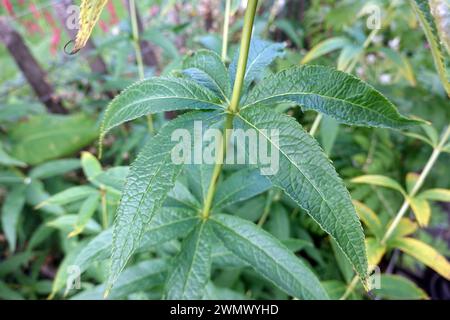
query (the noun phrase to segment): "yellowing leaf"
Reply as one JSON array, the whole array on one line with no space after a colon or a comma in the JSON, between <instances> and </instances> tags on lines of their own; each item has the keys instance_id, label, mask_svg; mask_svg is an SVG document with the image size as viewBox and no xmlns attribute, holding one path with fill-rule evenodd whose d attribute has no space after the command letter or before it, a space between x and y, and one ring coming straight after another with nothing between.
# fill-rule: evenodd
<instances>
[{"instance_id":1,"label":"yellowing leaf","mask_svg":"<svg viewBox=\"0 0 450 320\"><path fill-rule=\"evenodd\" d=\"M372 209L368 207L359 201L353 200L353 203L360 219L367 227L377 238L381 237L383 232L383 228L381 222L377 216L372 210Z\"/></svg>"},{"instance_id":2,"label":"yellowing leaf","mask_svg":"<svg viewBox=\"0 0 450 320\"><path fill-rule=\"evenodd\" d=\"M379 264L384 255L386 251L386 246L381 244L378 240L374 238L368 237L365 241L368 258L369 268L372 268Z\"/></svg>"},{"instance_id":3,"label":"yellowing leaf","mask_svg":"<svg viewBox=\"0 0 450 320\"><path fill-rule=\"evenodd\" d=\"M75 41L75 45L72 51L72 54L77 52L83 48L86 44L96 24L100 17L102 11L108 0L82 0L79 25L80 29L79 30Z\"/></svg>"},{"instance_id":4,"label":"yellowing leaf","mask_svg":"<svg viewBox=\"0 0 450 320\"><path fill-rule=\"evenodd\" d=\"M301 64L305 64L317 58L327 54L333 51L343 48L351 43L347 38L339 37L331 38L319 43L309 51L307 55L302 59Z\"/></svg>"},{"instance_id":5,"label":"yellowing leaf","mask_svg":"<svg viewBox=\"0 0 450 320\"><path fill-rule=\"evenodd\" d=\"M367 184L384 187L393 189L398 191L405 195L405 192L401 186L401 185L391 178L385 176L379 175L364 175L355 178L350 181L353 183L360 183Z\"/></svg>"},{"instance_id":6,"label":"yellowing leaf","mask_svg":"<svg viewBox=\"0 0 450 320\"><path fill-rule=\"evenodd\" d=\"M424 199L418 198L409 198L409 202L417 221L421 227L425 227L428 225L431 215L431 209L428 202Z\"/></svg>"},{"instance_id":7,"label":"yellowing leaf","mask_svg":"<svg viewBox=\"0 0 450 320\"><path fill-rule=\"evenodd\" d=\"M437 188L435 189L430 189L423 192L418 196L419 198L428 200L444 202L450 202L450 190L447 189L443 189Z\"/></svg>"},{"instance_id":8,"label":"yellowing leaf","mask_svg":"<svg viewBox=\"0 0 450 320\"><path fill-rule=\"evenodd\" d=\"M412 234L417 231L418 227L417 223L416 223L412 221L408 218L402 218L396 229L395 229L390 238L392 239L401 238Z\"/></svg>"},{"instance_id":9,"label":"yellowing leaf","mask_svg":"<svg viewBox=\"0 0 450 320\"><path fill-rule=\"evenodd\" d=\"M415 184L416 184L418 179L419 179L419 175L416 173L410 172L412 173L408 173L406 177L406 184L407 192L410 194L412 190L413 189Z\"/></svg>"},{"instance_id":10,"label":"yellowing leaf","mask_svg":"<svg viewBox=\"0 0 450 320\"><path fill-rule=\"evenodd\" d=\"M402 251L418 260L432 269L448 280L450 280L450 264L444 256L443 256L433 248L427 244L415 239L411 238L403 238L394 240L391 244Z\"/></svg>"}]
</instances>

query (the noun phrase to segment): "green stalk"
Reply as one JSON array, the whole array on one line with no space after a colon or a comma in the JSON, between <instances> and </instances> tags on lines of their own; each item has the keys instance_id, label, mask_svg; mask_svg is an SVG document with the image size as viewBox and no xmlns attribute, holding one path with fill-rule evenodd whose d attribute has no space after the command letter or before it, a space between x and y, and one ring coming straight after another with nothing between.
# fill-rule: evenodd
<instances>
[{"instance_id":1,"label":"green stalk","mask_svg":"<svg viewBox=\"0 0 450 320\"><path fill-rule=\"evenodd\" d=\"M239 105L242 89L247 63L250 44L253 26L258 0L249 0L245 16L239 58L238 62L236 78L233 90L232 99L228 111L229 111L224 128L224 138L220 142L220 146L219 151L216 156L216 162L211 179L202 212L202 218L206 220L209 216L217 185L217 182L221 172L225 155L227 149L230 130L233 126L234 114L239 111Z\"/></svg>"},{"instance_id":2,"label":"green stalk","mask_svg":"<svg viewBox=\"0 0 450 320\"><path fill-rule=\"evenodd\" d=\"M137 10L135 0L129 0L130 6L131 25L132 29L132 40L135 52L136 60L138 68L139 79L142 80L145 78L143 59L140 44L140 40L139 29L137 19ZM154 129L152 116L151 114L147 116L147 122L150 134L154 134Z\"/></svg>"},{"instance_id":3,"label":"green stalk","mask_svg":"<svg viewBox=\"0 0 450 320\"><path fill-rule=\"evenodd\" d=\"M225 12L224 21L223 31L222 48L222 53L221 58L224 63L227 59L228 52L228 46L229 28L229 24L231 12L231 0L226 0Z\"/></svg>"},{"instance_id":4,"label":"green stalk","mask_svg":"<svg viewBox=\"0 0 450 320\"><path fill-rule=\"evenodd\" d=\"M244 25L242 36L236 77L234 85L231 103L229 107L229 112L235 113L239 111L239 105L244 78L246 70L249 50L253 26L258 0L249 0L245 16Z\"/></svg>"},{"instance_id":5,"label":"green stalk","mask_svg":"<svg viewBox=\"0 0 450 320\"><path fill-rule=\"evenodd\" d=\"M391 224L389 228L386 232L381 241L381 244L385 244L397 227L403 217L409 208L410 203L407 199L414 197L423 185L424 182L437 160L443 148L448 140L450 136L450 124L446 129L442 135L439 143L435 147L421 174L399 210L394 220ZM352 280L343 296L339 299L344 300L348 298L348 297L353 291L359 279L356 275ZM369 275L372 271L374 270L369 270Z\"/></svg>"}]
</instances>

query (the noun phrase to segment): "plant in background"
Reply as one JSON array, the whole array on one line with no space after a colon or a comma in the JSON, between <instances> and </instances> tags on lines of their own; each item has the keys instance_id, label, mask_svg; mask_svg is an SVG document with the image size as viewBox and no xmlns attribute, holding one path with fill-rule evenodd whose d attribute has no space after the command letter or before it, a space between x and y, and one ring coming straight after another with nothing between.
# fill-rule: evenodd
<instances>
[{"instance_id":1,"label":"plant in background","mask_svg":"<svg viewBox=\"0 0 450 320\"><path fill-rule=\"evenodd\" d=\"M95 123L85 114L65 116L39 115L30 121L6 126L7 139L0 146L1 183L7 188L0 220L8 249L5 262L0 264L0 297L57 297L60 292L72 299L280 299L359 299L367 296L386 299L427 299L427 294L405 274L427 266L445 279L450 278L447 247L426 236L436 225L445 229L439 202L450 202L445 175L437 159L444 153L450 153L447 127L439 137L437 130L419 120L404 118L380 91L385 92L403 112L446 121L443 110L432 111L441 100L426 100L445 91L445 51L438 38L446 20L441 1L391 2L383 8L381 28L365 34L358 12L366 12L360 1L326 2L313 0L300 27L295 12L284 13L281 2L265 3L249 0L242 23L237 13L235 26L228 26L240 1L224 1L223 31L214 27L204 36L194 22L195 9L187 7L188 24L177 20L173 26L167 26L166 13L180 14L180 4L172 1L160 7L161 20L152 16L149 30L140 30L138 4L149 8L153 1L135 3L130 0L124 8L130 23L121 24L128 36L114 34L97 47L111 65L111 73L100 80L101 93L107 88L125 89L105 109L100 131L100 155L104 151L101 164L95 157L95 146L81 153L81 159L51 160L78 151L96 139ZM86 44L107 1L82 1L81 30L76 38L74 52ZM174 162L173 153L180 145L180 130L195 143L183 145L183 152L192 155L208 153L213 162ZM251 148L251 133L260 138L257 147L278 155L279 170L263 175L267 165ZM426 48L402 47L405 43L417 43L419 35L410 32L415 12L425 30L432 54ZM149 40L162 48L158 53L159 66L147 66L142 58L146 50L139 43ZM316 29L313 24L323 19L339 36L323 41L327 27ZM103 106L96 95L89 93L78 104ZM182 60L179 52L198 43L212 50L190 51ZM377 86L382 74L395 73L389 86ZM226 161L233 154L242 154L246 161L235 165ZM291 66L315 60L338 68L319 66ZM388 63L375 69L369 60L372 55ZM397 45L377 40L380 34L395 37ZM421 142L430 145L434 150L424 166L427 153ZM237 131L247 134L244 144L234 139ZM349 74L354 70L378 89ZM431 106L425 115L416 105L420 103ZM441 78L444 90L426 76ZM316 44L304 57L301 47ZM435 188L425 181L440 176ZM164 76L144 79L155 70ZM239 47L228 43L235 38L242 39ZM38 133L49 125L52 129L45 136ZM82 274L80 291L72 290ZM56 266L57 274L41 275ZM140 81L131 85L137 69ZM264 40L269 36L285 43ZM128 63L127 56L132 56L137 63ZM434 63L439 73L429 72ZM313 137L319 132L321 145ZM131 166L120 166L133 158ZM413 129L406 132L385 129ZM0 111L0 119L10 115Z\"/></svg>"}]
</instances>

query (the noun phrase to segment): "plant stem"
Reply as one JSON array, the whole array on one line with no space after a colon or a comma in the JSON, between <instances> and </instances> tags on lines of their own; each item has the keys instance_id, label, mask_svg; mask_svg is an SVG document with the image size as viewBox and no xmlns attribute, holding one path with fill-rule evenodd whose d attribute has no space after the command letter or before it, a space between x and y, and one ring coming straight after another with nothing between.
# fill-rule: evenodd
<instances>
[{"instance_id":1,"label":"plant stem","mask_svg":"<svg viewBox=\"0 0 450 320\"><path fill-rule=\"evenodd\" d=\"M229 28L229 24L231 12L231 0L226 0L225 12L224 21L223 31L222 48L222 53L221 57L224 62L227 60L228 46Z\"/></svg>"},{"instance_id":2,"label":"plant stem","mask_svg":"<svg viewBox=\"0 0 450 320\"><path fill-rule=\"evenodd\" d=\"M275 197L275 193L274 190L270 190L268 193L265 204L262 216L260 218L257 224L258 227L262 227L267 219L269 215L272 204Z\"/></svg>"},{"instance_id":3,"label":"plant stem","mask_svg":"<svg viewBox=\"0 0 450 320\"><path fill-rule=\"evenodd\" d=\"M233 126L234 115L239 109L239 105L244 78L247 64L248 55L250 44L253 26L258 0L249 0L245 16L240 52L235 83L234 85L231 104L228 109L229 112L227 116L224 128L224 138L221 139L219 150L216 155L216 161L204 205L202 211L202 218L206 220L209 218L210 212L216 189L218 179L222 169L224 159L228 145L228 141L230 130Z\"/></svg>"},{"instance_id":4,"label":"plant stem","mask_svg":"<svg viewBox=\"0 0 450 320\"><path fill-rule=\"evenodd\" d=\"M101 201L102 219L102 225L104 230L106 230L108 227L109 223L107 207L106 190L102 188L100 191L101 195Z\"/></svg>"},{"instance_id":5,"label":"plant stem","mask_svg":"<svg viewBox=\"0 0 450 320\"><path fill-rule=\"evenodd\" d=\"M141 48L140 43L140 39L138 23L137 18L137 10L135 0L129 0L130 10L131 21L133 46L135 51L136 61L138 69L139 79L142 80L145 78L144 66ZM154 129L152 116L151 114L147 116L147 121L149 132L154 135Z\"/></svg>"},{"instance_id":6,"label":"plant stem","mask_svg":"<svg viewBox=\"0 0 450 320\"><path fill-rule=\"evenodd\" d=\"M385 244L397 227L401 220L401 219L407 211L410 204L407 199L415 196L422 186L426 178L430 172L437 160L444 146L448 140L450 136L450 124L445 130L438 145L434 149L421 174L404 202L396 215L395 219L391 224L389 228L386 232L381 241L381 244ZM356 275L352 280L343 296L339 299L345 300L350 294L354 289L359 279ZM369 269L369 275L372 271L372 269Z\"/></svg>"},{"instance_id":7,"label":"plant stem","mask_svg":"<svg viewBox=\"0 0 450 320\"><path fill-rule=\"evenodd\" d=\"M211 208L217 186L217 182L221 172L223 164L223 160L225 156L228 143L228 136L230 129L232 129L234 114L228 114L224 128L224 133L222 136L226 137L220 140L220 146L216 156L215 163L207 194L203 208L202 213L202 218L206 220L209 218Z\"/></svg>"},{"instance_id":8,"label":"plant stem","mask_svg":"<svg viewBox=\"0 0 450 320\"><path fill-rule=\"evenodd\" d=\"M246 70L249 50L253 26L258 0L249 0L245 16L244 24L241 41L240 49L240 53L238 62L236 78L235 80L231 102L229 109L232 113L238 112L244 78Z\"/></svg>"},{"instance_id":9,"label":"plant stem","mask_svg":"<svg viewBox=\"0 0 450 320\"><path fill-rule=\"evenodd\" d=\"M316 134L323 116L321 113L318 113L309 132L311 136L315 136L315 134Z\"/></svg>"}]
</instances>

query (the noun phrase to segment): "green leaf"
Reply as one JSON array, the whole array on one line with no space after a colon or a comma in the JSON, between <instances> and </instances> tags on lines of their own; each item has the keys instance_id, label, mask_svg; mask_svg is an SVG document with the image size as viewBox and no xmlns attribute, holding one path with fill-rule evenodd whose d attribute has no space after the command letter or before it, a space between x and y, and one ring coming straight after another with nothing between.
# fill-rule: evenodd
<instances>
[{"instance_id":1,"label":"green leaf","mask_svg":"<svg viewBox=\"0 0 450 320\"><path fill-rule=\"evenodd\" d=\"M385 176L379 175L364 175L352 179L351 181L352 183L363 184L368 184L376 186L379 186L396 190L403 194L406 197L406 193L400 184L391 178Z\"/></svg>"},{"instance_id":2,"label":"green leaf","mask_svg":"<svg viewBox=\"0 0 450 320\"><path fill-rule=\"evenodd\" d=\"M331 246L338 266L341 273L346 283L350 283L354 275L353 269L352 266L348 260L345 255L337 244L335 240L331 239L330 240Z\"/></svg>"},{"instance_id":3,"label":"green leaf","mask_svg":"<svg viewBox=\"0 0 450 320\"><path fill-rule=\"evenodd\" d=\"M218 95L222 101L227 101L231 94L230 81L228 73L226 68L218 54L212 51L204 50L199 50L186 58L183 62L183 73L199 84L209 89Z\"/></svg>"},{"instance_id":4,"label":"green leaf","mask_svg":"<svg viewBox=\"0 0 450 320\"><path fill-rule=\"evenodd\" d=\"M29 177L35 179L46 179L57 176L76 170L80 168L80 161L77 159L64 159L58 160L50 161L35 167L29 172Z\"/></svg>"},{"instance_id":5,"label":"green leaf","mask_svg":"<svg viewBox=\"0 0 450 320\"><path fill-rule=\"evenodd\" d=\"M77 187L72 187L54 195L39 204L35 209L39 209L45 206L50 205L64 205L84 199L88 197L93 194L97 194L97 190L89 186L75 186Z\"/></svg>"},{"instance_id":6,"label":"green leaf","mask_svg":"<svg viewBox=\"0 0 450 320\"><path fill-rule=\"evenodd\" d=\"M430 189L423 192L418 196L419 198L434 201L446 202L450 202L450 190L446 189L434 188L436 189Z\"/></svg>"},{"instance_id":7,"label":"green leaf","mask_svg":"<svg viewBox=\"0 0 450 320\"><path fill-rule=\"evenodd\" d=\"M16 290L14 290L8 286L2 281L0 281L0 299L3 300L25 300L25 298Z\"/></svg>"},{"instance_id":8,"label":"green leaf","mask_svg":"<svg viewBox=\"0 0 450 320\"><path fill-rule=\"evenodd\" d=\"M4 150L2 142L0 140L0 165L5 166L10 166L25 167L28 165L27 164L19 160L12 157Z\"/></svg>"},{"instance_id":9,"label":"green leaf","mask_svg":"<svg viewBox=\"0 0 450 320\"><path fill-rule=\"evenodd\" d=\"M127 298L127 296L136 292L148 290L163 283L166 276L167 268L167 262L162 259L154 259L141 262L127 269L121 274L116 283L108 298L111 299L122 299ZM88 290L87 290L72 297L71 300L102 300L105 289L105 285L100 285Z\"/></svg>"},{"instance_id":10,"label":"green leaf","mask_svg":"<svg viewBox=\"0 0 450 320\"><path fill-rule=\"evenodd\" d=\"M342 37L336 37L334 38L330 38L315 45L305 56L302 60L300 64L305 64L311 61L329 53L336 50L341 49L351 44L350 40L346 38Z\"/></svg>"},{"instance_id":11,"label":"green leaf","mask_svg":"<svg viewBox=\"0 0 450 320\"><path fill-rule=\"evenodd\" d=\"M381 222L375 212L367 206L360 202L353 199L353 203L355 207L357 213L361 220L374 235L379 239L381 239L383 235L384 230Z\"/></svg>"},{"instance_id":12,"label":"green leaf","mask_svg":"<svg viewBox=\"0 0 450 320\"><path fill-rule=\"evenodd\" d=\"M100 134L102 138L111 129L123 123L148 114L152 114L166 111L203 109L210 110L223 108L223 107L213 93L203 88L194 81L175 78L151 78L134 84L125 90L110 103L105 113Z\"/></svg>"},{"instance_id":13,"label":"green leaf","mask_svg":"<svg viewBox=\"0 0 450 320\"><path fill-rule=\"evenodd\" d=\"M364 236L363 231L347 190L328 159L313 138L291 117L273 112L270 108L247 108L241 111L236 126L246 129L252 128L263 134L266 141L271 147L273 152L279 152L279 170L275 174L267 176L275 186L279 187L302 208L328 233L334 238L354 267L361 278L365 280L367 272L367 263L364 242ZM279 130L279 141L274 141L260 130L269 128Z\"/></svg>"},{"instance_id":14,"label":"green leaf","mask_svg":"<svg viewBox=\"0 0 450 320\"><path fill-rule=\"evenodd\" d=\"M214 232L217 236L229 250L239 258L250 264L255 271L287 293L294 297L305 299L328 299L327 295L314 273L304 265L302 261L291 252L275 238L265 231L257 227L252 223L246 220L236 217L228 215L213 215L209 222L213 227Z\"/></svg>"},{"instance_id":15,"label":"green leaf","mask_svg":"<svg viewBox=\"0 0 450 320\"><path fill-rule=\"evenodd\" d=\"M151 221L144 234L140 245L136 251L146 252L152 247L176 238L186 236L194 227L198 222L198 218L195 214L195 212L181 208L168 208L162 207ZM74 264L78 265L82 271L86 270L92 263L106 259L111 256L111 249L113 237L113 229L108 229L103 231L89 241L85 247L81 250L76 259Z\"/></svg>"},{"instance_id":16,"label":"green leaf","mask_svg":"<svg viewBox=\"0 0 450 320\"><path fill-rule=\"evenodd\" d=\"M8 134L12 141L13 148L11 153L14 157L31 165L35 165L45 161L69 155L74 153L94 141L98 134L94 120L87 116L82 114L66 116L54 115L47 114L28 118L30 119L26 122L19 122Z\"/></svg>"},{"instance_id":17,"label":"green leaf","mask_svg":"<svg viewBox=\"0 0 450 320\"><path fill-rule=\"evenodd\" d=\"M1 221L4 233L9 245L10 251L14 252L16 248L17 236L17 230L19 218L25 203L25 185L19 185L11 190L6 196L3 203L2 210Z\"/></svg>"},{"instance_id":18,"label":"green leaf","mask_svg":"<svg viewBox=\"0 0 450 320\"><path fill-rule=\"evenodd\" d=\"M39 180L33 180L28 186L26 193L26 198L27 204L33 206L37 206L46 200L50 198L50 196L44 188L43 182ZM45 212L54 215L60 215L66 213L63 207L59 205L55 205L47 204L49 205L44 205L39 209Z\"/></svg>"},{"instance_id":19,"label":"green leaf","mask_svg":"<svg viewBox=\"0 0 450 320\"><path fill-rule=\"evenodd\" d=\"M266 69L276 58L284 56L285 43L276 43L259 39L253 37L251 41L249 51L246 70L244 77L243 93L248 88L253 81L261 79L265 73ZM231 85L233 85L235 80L237 69L239 54L240 50L237 50L232 62L229 67L230 78L231 80Z\"/></svg>"},{"instance_id":20,"label":"green leaf","mask_svg":"<svg viewBox=\"0 0 450 320\"><path fill-rule=\"evenodd\" d=\"M446 92L450 97L450 83L448 79L447 71L444 60L444 51L440 43L438 32L435 22L430 10L429 0L409 0L420 21L425 34L429 44L434 61L435 65L437 71L442 84Z\"/></svg>"},{"instance_id":21,"label":"green leaf","mask_svg":"<svg viewBox=\"0 0 450 320\"><path fill-rule=\"evenodd\" d=\"M285 208L279 203L276 203L271 206L270 210L270 216L269 220L265 225L265 229L268 231L278 239L282 241L286 241L289 239L291 232L291 224L289 218L289 214Z\"/></svg>"},{"instance_id":22,"label":"green leaf","mask_svg":"<svg viewBox=\"0 0 450 320\"><path fill-rule=\"evenodd\" d=\"M188 188L182 183L178 181L176 181L174 188L169 192L168 197L176 203L174 204L180 204L189 208L197 210L197 209L201 208L201 206L197 200L192 194ZM170 204L164 204L167 206L172 206L170 202Z\"/></svg>"},{"instance_id":23,"label":"green leaf","mask_svg":"<svg viewBox=\"0 0 450 320\"><path fill-rule=\"evenodd\" d=\"M172 139L172 133L179 128L188 128L193 131L193 121L201 121L203 126L209 127L220 121L224 121L220 113L211 113L193 112L179 117L172 121L162 129L159 134L146 145L140 153L131 168L117 213L114 225L114 232L111 265L109 280L109 287L113 284L133 253L139 245L143 234L155 214L162 206L170 190L174 187L176 179L182 169L182 165L172 161L172 152L176 143Z\"/></svg>"},{"instance_id":24,"label":"green leaf","mask_svg":"<svg viewBox=\"0 0 450 320\"><path fill-rule=\"evenodd\" d=\"M277 103L288 102L298 104L303 108L317 111L332 117L344 124L375 127L398 128L423 123L417 120L410 120L400 115L394 105L375 89L369 85L349 74L325 66L305 66L301 67L294 67L280 72L267 78L256 86L248 95L242 110L252 106L259 105L272 106Z\"/></svg>"},{"instance_id":25,"label":"green leaf","mask_svg":"<svg viewBox=\"0 0 450 320\"><path fill-rule=\"evenodd\" d=\"M59 217L46 223L47 226L51 227L56 228L64 232L68 233L73 230L74 226L78 223L79 217L75 214L68 214ZM95 220L91 219L85 224L83 231L88 234L95 234L100 232L102 228Z\"/></svg>"},{"instance_id":26,"label":"green leaf","mask_svg":"<svg viewBox=\"0 0 450 320\"><path fill-rule=\"evenodd\" d=\"M100 163L93 155L88 152L82 152L81 159L81 164L83 171L85 175L88 179L90 182L95 181L95 178L103 172L102 167Z\"/></svg>"},{"instance_id":27,"label":"green leaf","mask_svg":"<svg viewBox=\"0 0 450 320\"><path fill-rule=\"evenodd\" d=\"M210 244L211 238L211 233L209 229L209 224L202 222L192 231L184 241L180 252L173 262L173 268L170 272L166 284L166 299L171 300L197 300L203 297L205 292L205 288L209 280L211 268L211 248Z\"/></svg>"},{"instance_id":28,"label":"green leaf","mask_svg":"<svg viewBox=\"0 0 450 320\"><path fill-rule=\"evenodd\" d=\"M66 286L68 278L70 274L70 271L75 270L70 267L74 266L74 262L78 254L84 246L86 244L83 242L79 243L66 254L64 258L60 264L52 285L52 290L49 299L53 299L57 293L63 289ZM66 287L64 294L65 297L70 291L70 287Z\"/></svg>"},{"instance_id":29,"label":"green leaf","mask_svg":"<svg viewBox=\"0 0 450 320\"><path fill-rule=\"evenodd\" d=\"M234 291L227 288L221 288L216 286L211 282L209 282L206 287L204 297L203 295L202 300L247 300L248 298L243 294Z\"/></svg>"},{"instance_id":30,"label":"green leaf","mask_svg":"<svg viewBox=\"0 0 450 320\"><path fill-rule=\"evenodd\" d=\"M67 237L72 237L82 233L84 229L88 223L91 219L98 207L100 202L100 194L98 193L90 196L85 200L81 206L77 216L77 221L74 226L74 230Z\"/></svg>"},{"instance_id":31,"label":"green leaf","mask_svg":"<svg viewBox=\"0 0 450 320\"><path fill-rule=\"evenodd\" d=\"M108 229L103 231L90 240L83 248L79 251L74 259L74 265L79 266L81 272L85 271L87 268L95 262L104 260L110 257L111 253L111 246L113 235L113 229Z\"/></svg>"},{"instance_id":32,"label":"green leaf","mask_svg":"<svg viewBox=\"0 0 450 320\"><path fill-rule=\"evenodd\" d=\"M328 155L330 155L332 149L337 138L339 131L339 123L333 118L326 116L322 119L320 130L320 141L325 153Z\"/></svg>"},{"instance_id":33,"label":"green leaf","mask_svg":"<svg viewBox=\"0 0 450 320\"><path fill-rule=\"evenodd\" d=\"M264 192L268 190L272 185L268 179L260 174L259 169L244 169L234 173L218 186L214 200L213 208L218 210L226 207L238 202L246 200Z\"/></svg>"},{"instance_id":34,"label":"green leaf","mask_svg":"<svg viewBox=\"0 0 450 320\"><path fill-rule=\"evenodd\" d=\"M322 286L324 287L328 294L330 298L331 299L335 300L339 300L344 294L346 290L346 284L341 281L335 280L327 280L329 281L324 281L322 282Z\"/></svg>"},{"instance_id":35,"label":"green leaf","mask_svg":"<svg viewBox=\"0 0 450 320\"><path fill-rule=\"evenodd\" d=\"M393 247L397 248L418 260L432 269L448 280L450 280L450 264L445 257L433 248L427 244L418 240L411 238L399 238L392 241L391 244Z\"/></svg>"},{"instance_id":36,"label":"green leaf","mask_svg":"<svg viewBox=\"0 0 450 320\"><path fill-rule=\"evenodd\" d=\"M413 282L401 276L395 275L386 274L382 274L380 278L380 288L373 289L372 293L380 298L384 299L401 300L419 300L428 298L427 294Z\"/></svg>"}]
</instances>

